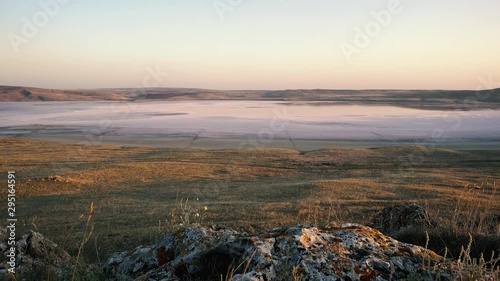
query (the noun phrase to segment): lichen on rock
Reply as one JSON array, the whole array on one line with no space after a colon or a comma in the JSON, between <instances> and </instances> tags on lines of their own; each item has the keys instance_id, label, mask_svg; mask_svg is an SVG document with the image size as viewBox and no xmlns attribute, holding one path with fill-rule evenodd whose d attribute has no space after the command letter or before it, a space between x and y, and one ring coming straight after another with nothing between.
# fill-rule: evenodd
<instances>
[{"instance_id":1,"label":"lichen on rock","mask_svg":"<svg viewBox=\"0 0 500 281\"><path fill-rule=\"evenodd\" d=\"M321 228L310 226L295 226L275 229L259 235L254 235L229 229L221 229L209 227L188 227L166 236L162 242L153 247L137 247L134 251L114 254L108 261L105 268L108 278L116 280L125 275L137 280L220 280L232 275L232 280L316 280L397 280L416 275L428 276L430 271L421 263L425 260L427 266L437 264L444 259L431 251L418 246L399 242L372 228L356 224L341 224Z\"/></svg>"}]
</instances>

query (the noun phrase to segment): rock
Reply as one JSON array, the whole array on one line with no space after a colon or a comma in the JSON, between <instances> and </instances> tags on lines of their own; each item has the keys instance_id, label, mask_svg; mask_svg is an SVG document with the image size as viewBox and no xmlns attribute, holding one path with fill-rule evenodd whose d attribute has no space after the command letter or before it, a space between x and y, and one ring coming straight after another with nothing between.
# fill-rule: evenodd
<instances>
[{"instance_id":1,"label":"rock","mask_svg":"<svg viewBox=\"0 0 500 281\"><path fill-rule=\"evenodd\" d=\"M238 274L234 275L231 281L266 281L266 280L262 273L258 273L258 272L253 271L251 272L250 272L242 274Z\"/></svg>"},{"instance_id":2,"label":"rock","mask_svg":"<svg viewBox=\"0 0 500 281\"><path fill-rule=\"evenodd\" d=\"M442 261L442 257L421 247L399 242L369 227L356 224L342 224L321 228L309 226L298 226L274 229L266 233L257 235L225 229L206 227L187 227L165 237L163 241L153 247L139 247L128 253L121 252L113 255L108 261L104 269L109 280L121 280L124 276L138 280L219 280L228 278L234 281L293 280L395 280L412 276L429 276L430 272L421 265L423 260L432 265Z\"/></svg>"},{"instance_id":3,"label":"rock","mask_svg":"<svg viewBox=\"0 0 500 281\"><path fill-rule=\"evenodd\" d=\"M435 226L436 224L435 220L430 217L423 207L416 204L406 204L404 205L398 205L386 207L373 218L371 226L372 227L386 234L391 235L403 229L410 228L426 228Z\"/></svg>"},{"instance_id":4,"label":"rock","mask_svg":"<svg viewBox=\"0 0 500 281\"><path fill-rule=\"evenodd\" d=\"M0 252L2 253L6 251L8 247L7 240L7 229L2 227L0 227Z\"/></svg>"},{"instance_id":5,"label":"rock","mask_svg":"<svg viewBox=\"0 0 500 281\"><path fill-rule=\"evenodd\" d=\"M19 238L16 242L16 273L26 276L30 276L36 272L49 272L56 274L60 272L63 267L67 266L71 259L70 255L53 242L47 239L41 234L30 230ZM0 268L4 269L8 268L7 263L7 255L9 250L7 246L8 239L6 229L4 228L0 228L0 248L2 256L2 260Z\"/></svg>"},{"instance_id":6,"label":"rock","mask_svg":"<svg viewBox=\"0 0 500 281\"><path fill-rule=\"evenodd\" d=\"M58 175L52 175L54 176L49 176L45 179L48 180L54 181L58 181L62 182L63 180L62 176Z\"/></svg>"}]
</instances>

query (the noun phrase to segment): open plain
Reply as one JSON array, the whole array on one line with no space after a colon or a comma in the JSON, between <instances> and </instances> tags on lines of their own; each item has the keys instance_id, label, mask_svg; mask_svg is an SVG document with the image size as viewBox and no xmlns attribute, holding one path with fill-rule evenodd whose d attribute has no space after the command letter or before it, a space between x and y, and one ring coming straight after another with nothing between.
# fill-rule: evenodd
<instances>
[{"instance_id":1,"label":"open plain","mask_svg":"<svg viewBox=\"0 0 500 281\"><path fill-rule=\"evenodd\" d=\"M92 219L94 226L92 241L85 245L84 254L86 261L93 263L104 260L113 252L130 249L137 244L153 244L166 233L176 229L183 224L196 223L226 226L256 233L279 225L318 224L334 221L369 223L372 216L385 206L411 202L427 207L428 211L443 224L447 225L451 222L459 225L500 212L500 196L494 183L499 180L500 150L447 150L421 146L415 146L361 149L328 149L305 152L285 149L214 150L82 145L6 138L0 141L1 158L0 171L15 170L18 177L18 207L23 229L36 229L45 234L72 254L77 252L85 224L82 218L91 203L95 206Z\"/></svg>"}]
</instances>

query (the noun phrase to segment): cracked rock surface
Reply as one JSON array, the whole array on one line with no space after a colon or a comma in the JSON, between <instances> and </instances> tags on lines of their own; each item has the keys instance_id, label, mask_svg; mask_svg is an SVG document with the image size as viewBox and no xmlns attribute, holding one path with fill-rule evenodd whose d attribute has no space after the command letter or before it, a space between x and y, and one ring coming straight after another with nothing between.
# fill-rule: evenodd
<instances>
[{"instance_id":1,"label":"cracked rock surface","mask_svg":"<svg viewBox=\"0 0 500 281\"><path fill-rule=\"evenodd\" d=\"M173 234L166 236L162 242L153 247L138 247L130 252L115 253L108 261L104 268L110 280L119 280L125 276L137 280L221 280L221 274L224 281L228 275L234 280L384 280L395 280L418 276L429 276L429 272L423 264L424 259L427 266L437 264L444 259L431 251L418 246L399 242L369 227L356 224L342 224L320 228L309 226L297 226L275 229L259 235L238 232L233 230L208 227L187 227ZM442 273L440 278L445 281L448 274Z\"/></svg>"}]
</instances>

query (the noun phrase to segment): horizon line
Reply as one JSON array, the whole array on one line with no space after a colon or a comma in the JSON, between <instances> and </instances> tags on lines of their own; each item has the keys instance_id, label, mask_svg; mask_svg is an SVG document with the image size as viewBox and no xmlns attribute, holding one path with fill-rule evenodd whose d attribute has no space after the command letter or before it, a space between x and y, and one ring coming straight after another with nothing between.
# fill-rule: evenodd
<instances>
[{"instance_id":1,"label":"horizon line","mask_svg":"<svg viewBox=\"0 0 500 281\"><path fill-rule=\"evenodd\" d=\"M151 87L112 87L80 88L62 88L54 87L46 88L48 87L31 86L9 85L0 85L0 87L7 87L30 88L49 90L92 90L135 89L183 89L198 90L221 91L286 91L309 90L319 90L342 91L488 91L500 89L500 88L480 89L482 90L474 89L446 89L442 88L440 89L436 88L432 89L414 88L365 88L352 89L342 88L337 89L335 88L298 88L264 89L218 89L210 88L188 87L167 86Z\"/></svg>"}]
</instances>

